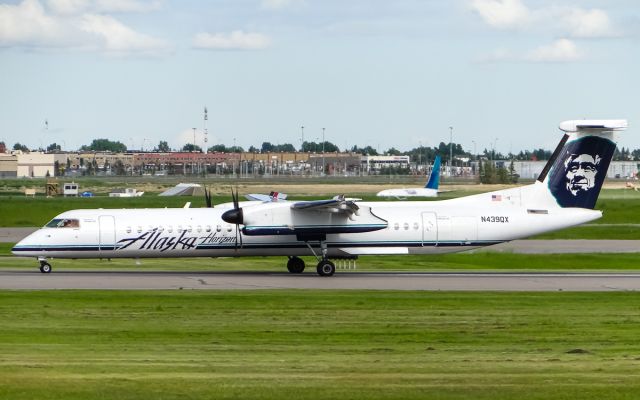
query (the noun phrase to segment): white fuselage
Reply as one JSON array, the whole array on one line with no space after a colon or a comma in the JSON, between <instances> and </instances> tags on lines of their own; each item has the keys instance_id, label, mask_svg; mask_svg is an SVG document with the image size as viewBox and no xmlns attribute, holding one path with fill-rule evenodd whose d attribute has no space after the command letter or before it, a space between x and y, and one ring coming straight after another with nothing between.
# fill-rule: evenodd
<instances>
[{"instance_id":1,"label":"white fuselage","mask_svg":"<svg viewBox=\"0 0 640 400\"><path fill-rule=\"evenodd\" d=\"M294 234L287 234L287 229L298 224L300 216L290 210L289 203L276 203L246 202L241 204L245 213L245 221L250 217L261 226L281 229L280 234L258 235L236 233L236 226L223 221L221 216L229 207L164 209L101 209L68 211L55 218L78 220L80 226L43 228L33 233L15 246L12 253L22 256L54 258L131 258L154 257L205 257L271 255L301 256L312 255L308 245L317 250L320 241L310 240L306 243ZM349 226L364 226L373 219L384 222L382 229L367 232L326 234L326 242L329 257L337 257L370 254L420 254L459 251L498 243L577 225L599 218L601 211L577 208L561 208L551 203L525 200L536 196L524 196L528 186L450 200L413 202L357 202L363 212L349 219ZM304 226L327 226L326 214L307 213ZM242 234L242 242L236 239Z\"/></svg>"}]
</instances>

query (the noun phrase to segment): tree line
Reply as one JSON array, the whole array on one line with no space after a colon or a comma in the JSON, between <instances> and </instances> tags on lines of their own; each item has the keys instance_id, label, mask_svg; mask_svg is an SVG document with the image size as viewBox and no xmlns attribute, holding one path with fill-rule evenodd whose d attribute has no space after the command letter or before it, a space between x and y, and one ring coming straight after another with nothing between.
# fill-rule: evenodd
<instances>
[{"instance_id":1,"label":"tree line","mask_svg":"<svg viewBox=\"0 0 640 400\"><path fill-rule=\"evenodd\" d=\"M393 147L381 152L370 145L363 147L355 145L347 150L353 153L372 156L383 155L409 155L411 162L428 165L436 155L440 155L444 164L449 163L450 153L456 159L514 160L518 161L537 160L549 160L552 151L540 148L505 154L486 148L476 154L464 149L461 144L440 142L438 146L431 147L421 146L404 151L399 150ZM126 145L121 142L107 139L94 139L91 144L81 146L80 151L112 152L116 153L129 151ZM330 141L318 142L304 141L299 149L304 152L319 153L323 152L330 153L342 151L339 147ZM256 153L279 152L293 152L297 151L296 147L291 143L279 144L264 141L260 147L250 146L248 152ZM618 161L628 160L633 161L640 161L640 149L631 149L623 147L616 149L613 160ZM246 151L242 146L227 146L223 144L217 144L207 148L208 152L215 152L236 153ZM168 152L172 151L167 141L160 141L152 150L156 152ZM200 146L189 143L183 146L179 151L188 152L202 152L203 150ZM53 143L46 147L46 152L57 152L62 151L60 144ZM28 147L18 142L14 144L13 150L30 151ZM6 146L4 142L0 142L0 152L6 152Z\"/></svg>"}]
</instances>

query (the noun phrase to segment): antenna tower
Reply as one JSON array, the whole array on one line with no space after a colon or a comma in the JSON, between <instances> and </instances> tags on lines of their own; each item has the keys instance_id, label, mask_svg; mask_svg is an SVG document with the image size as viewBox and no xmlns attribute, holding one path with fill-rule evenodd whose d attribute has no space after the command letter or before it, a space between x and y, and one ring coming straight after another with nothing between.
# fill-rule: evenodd
<instances>
[{"instance_id":1,"label":"antenna tower","mask_svg":"<svg viewBox=\"0 0 640 400\"><path fill-rule=\"evenodd\" d=\"M204 153L208 153L208 132L207 128L208 114L207 108L205 105L204 110Z\"/></svg>"}]
</instances>

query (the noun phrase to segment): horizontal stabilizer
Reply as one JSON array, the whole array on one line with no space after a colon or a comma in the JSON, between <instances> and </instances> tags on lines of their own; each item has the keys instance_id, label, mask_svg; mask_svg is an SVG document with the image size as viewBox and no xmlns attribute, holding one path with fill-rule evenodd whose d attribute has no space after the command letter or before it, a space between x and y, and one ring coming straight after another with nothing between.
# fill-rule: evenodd
<instances>
[{"instance_id":1,"label":"horizontal stabilizer","mask_svg":"<svg viewBox=\"0 0 640 400\"><path fill-rule=\"evenodd\" d=\"M626 129L628 126L627 120L573 120L562 122L559 127L562 131L569 132L577 132L584 131L588 132L597 131L617 131Z\"/></svg>"}]
</instances>

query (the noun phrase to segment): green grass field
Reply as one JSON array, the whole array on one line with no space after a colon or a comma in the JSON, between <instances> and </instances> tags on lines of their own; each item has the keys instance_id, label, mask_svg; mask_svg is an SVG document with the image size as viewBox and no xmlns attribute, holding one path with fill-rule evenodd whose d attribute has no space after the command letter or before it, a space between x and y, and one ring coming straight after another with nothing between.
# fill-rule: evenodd
<instances>
[{"instance_id":1,"label":"green grass field","mask_svg":"<svg viewBox=\"0 0 640 400\"><path fill-rule=\"evenodd\" d=\"M12 291L0 293L0 399L186 399L205 398L228 399L364 399L381 398L404 399L635 399L640 391L640 298L634 293L477 293L358 291L185 291L169 292L147 291Z\"/></svg>"}]
</instances>

